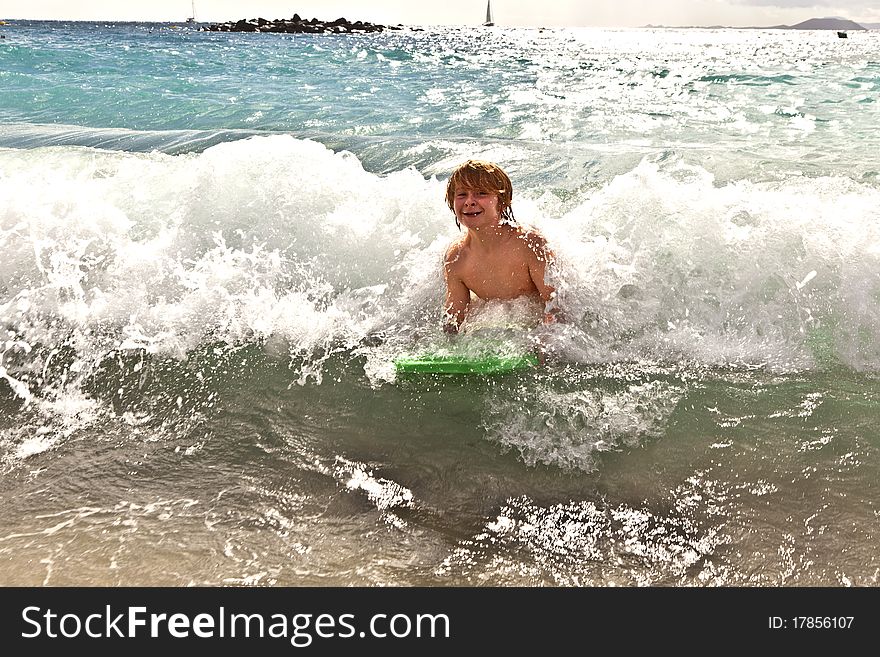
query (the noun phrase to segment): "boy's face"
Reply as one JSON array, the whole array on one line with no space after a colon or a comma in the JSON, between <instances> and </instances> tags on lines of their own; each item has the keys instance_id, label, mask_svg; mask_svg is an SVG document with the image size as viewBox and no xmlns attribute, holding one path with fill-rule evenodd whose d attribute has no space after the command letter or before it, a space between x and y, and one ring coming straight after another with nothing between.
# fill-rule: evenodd
<instances>
[{"instance_id":1,"label":"boy's face","mask_svg":"<svg viewBox=\"0 0 880 657\"><path fill-rule=\"evenodd\" d=\"M469 229L478 229L482 227L497 225L500 221L499 197L496 192L478 190L459 186L455 188L453 203L453 210L460 223Z\"/></svg>"}]
</instances>

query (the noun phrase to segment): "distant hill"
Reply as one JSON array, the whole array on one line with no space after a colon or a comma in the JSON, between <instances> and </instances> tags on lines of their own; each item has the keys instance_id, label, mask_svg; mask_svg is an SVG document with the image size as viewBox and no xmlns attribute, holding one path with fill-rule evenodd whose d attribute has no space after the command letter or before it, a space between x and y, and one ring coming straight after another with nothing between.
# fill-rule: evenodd
<instances>
[{"instance_id":1,"label":"distant hill","mask_svg":"<svg viewBox=\"0 0 880 657\"><path fill-rule=\"evenodd\" d=\"M826 18L812 18L792 26L776 26L783 29L825 30L864 30L866 28L856 22L846 19L835 17L828 17Z\"/></svg>"},{"instance_id":2,"label":"distant hill","mask_svg":"<svg viewBox=\"0 0 880 657\"><path fill-rule=\"evenodd\" d=\"M852 30L880 29L880 24L870 24L862 25L850 20L838 17L828 17L824 18L812 18L795 25L755 26L740 29L790 29L813 30L837 30L841 31ZM713 26L681 26L675 29L687 28L710 29L735 29L728 26L715 25ZM663 28L669 26L649 25L644 26L648 28Z\"/></svg>"}]
</instances>

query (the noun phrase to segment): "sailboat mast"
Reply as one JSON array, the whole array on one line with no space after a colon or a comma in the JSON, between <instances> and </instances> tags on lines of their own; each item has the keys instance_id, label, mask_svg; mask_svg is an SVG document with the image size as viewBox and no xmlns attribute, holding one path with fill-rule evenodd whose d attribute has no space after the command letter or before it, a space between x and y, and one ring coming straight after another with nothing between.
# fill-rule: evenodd
<instances>
[{"instance_id":1,"label":"sailboat mast","mask_svg":"<svg viewBox=\"0 0 880 657\"><path fill-rule=\"evenodd\" d=\"M483 26L493 26L494 22L492 18L491 9L491 0L487 0L486 18Z\"/></svg>"}]
</instances>

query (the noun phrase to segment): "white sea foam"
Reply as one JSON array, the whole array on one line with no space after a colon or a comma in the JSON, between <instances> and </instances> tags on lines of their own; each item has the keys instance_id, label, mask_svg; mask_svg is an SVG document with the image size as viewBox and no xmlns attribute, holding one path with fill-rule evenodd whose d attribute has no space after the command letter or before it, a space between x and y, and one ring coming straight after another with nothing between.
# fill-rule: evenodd
<instances>
[{"instance_id":1,"label":"white sea foam","mask_svg":"<svg viewBox=\"0 0 880 657\"><path fill-rule=\"evenodd\" d=\"M65 381L88 371L111 350L138 351L180 358L207 342L285 340L290 353L306 360L344 349L388 359L387 347L369 345L379 336L396 349L438 332L442 290L440 254L457 232L444 199L443 181L408 169L383 175L367 172L351 153L336 153L313 141L275 135L225 143L191 155L133 154L72 147L0 152L0 191L7 201L0 213L0 245L3 249L0 308L4 331L3 376L24 399L29 389L60 384L38 376L63 347L66 355ZM646 158L631 171L563 198L541 186L520 185L515 198L517 218L544 231L558 254L557 283L569 322L547 336L559 356L589 363L636 359L691 360L708 365L748 364L784 371L817 365L817 339L824 355L857 369L875 369L880 362L875 336L880 330L878 260L880 192L873 185L832 177L718 183L707 170L676 157Z\"/></svg>"}]
</instances>

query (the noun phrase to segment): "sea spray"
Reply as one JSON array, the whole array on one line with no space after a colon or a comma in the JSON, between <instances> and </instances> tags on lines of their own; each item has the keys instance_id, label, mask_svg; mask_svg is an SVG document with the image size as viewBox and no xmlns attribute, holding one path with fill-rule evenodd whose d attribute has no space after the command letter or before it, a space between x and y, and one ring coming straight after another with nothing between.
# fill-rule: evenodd
<instances>
[{"instance_id":1,"label":"sea spray","mask_svg":"<svg viewBox=\"0 0 880 657\"><path fill-rule=\"evenodd\" d=\"M126 154L75 148L33 150L23 159L12 150L4 153L3 300L5 380L23 397L77 381L113 350L136 350L182 358L205 343L285 340L302 382L320 377L320 363L335 352L394 357L382 343L400 350L436 333L442 292L439 259L455 232L443 202L441 180L425 179L412 169L380 176L365 171L353 155L289 137L264 137L217 145L198 155ZM718 184L707 171L674 157L648 160L599 188L582 191L579 205L528 187L516 190L518 218L545 231L557 254L558 286L568 323L548 332L559 358L582 363L622 360L688 361L713 366L736 364L786 371L838 363L857 369L874 369L879 361L875 336L880 324L874 300L880 292L869 217L878 205L874 187L836 178Z\"/></svg>"}]
</instances>

